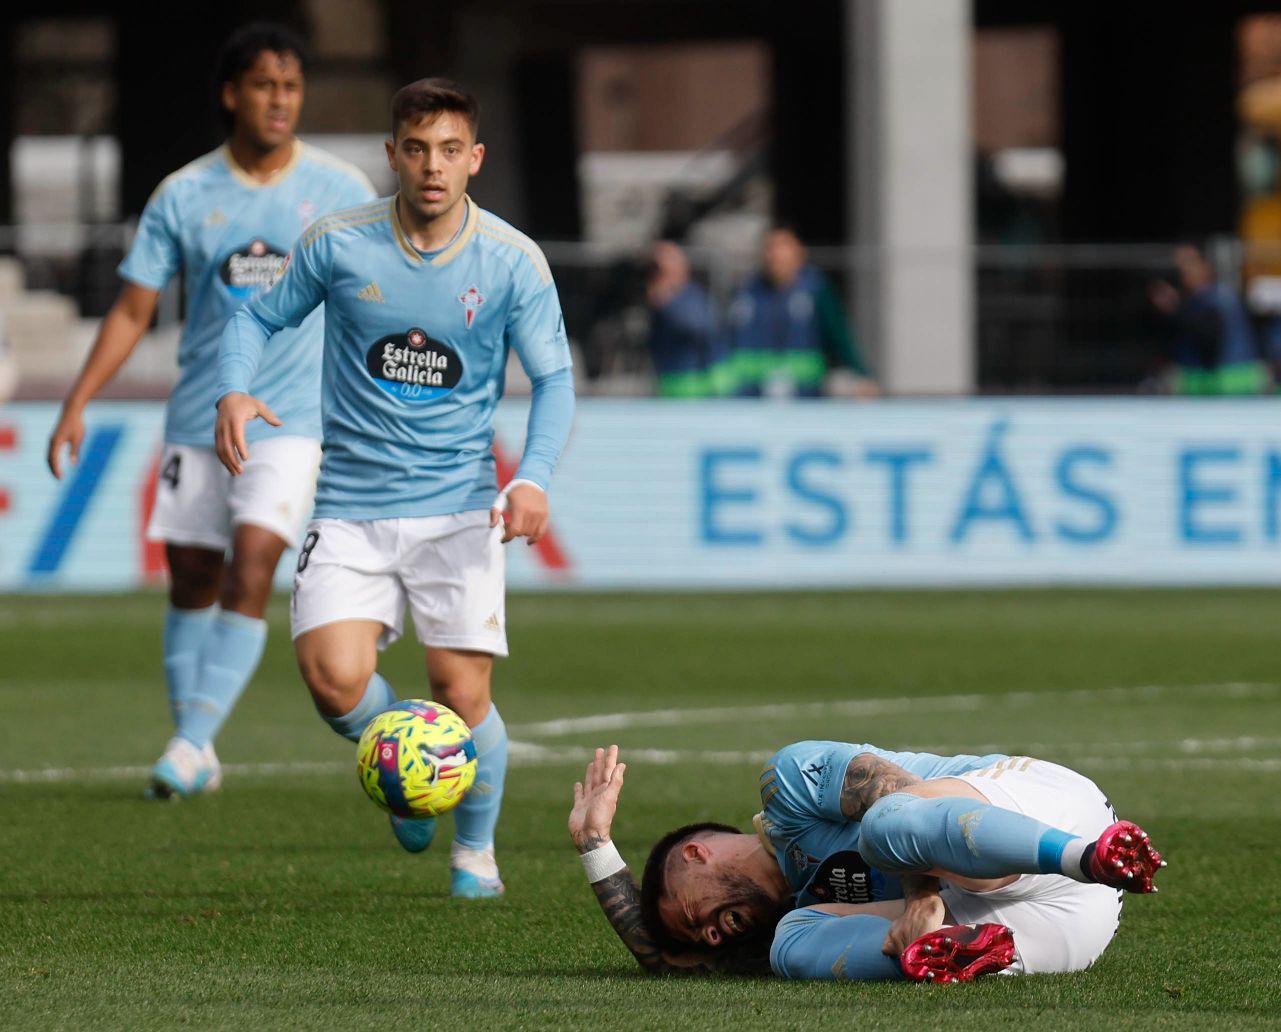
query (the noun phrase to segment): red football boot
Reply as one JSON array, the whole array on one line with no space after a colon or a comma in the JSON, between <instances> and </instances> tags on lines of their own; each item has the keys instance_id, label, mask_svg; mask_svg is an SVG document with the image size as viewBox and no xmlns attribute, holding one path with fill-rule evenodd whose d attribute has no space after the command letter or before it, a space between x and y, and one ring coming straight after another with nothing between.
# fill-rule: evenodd
<instances>
[{"instance_id":1,"label":"red football boot","mask_svg":"<svg viewBox=\"0 0 1281 1032\"><path fill-rule=\"evenodd\" d=\"M1160 854L1150 843L1148 834L1135 824L1128 821L1118 821L1107 828L1087 852L1088 873L1094 881L1133 893L1154 893L1159 890L1153 885L1153 878L1158 870L1167 866Z\"/></svg>"},{"instance_id":2,"label":"red football boot","mask_svg":"<svg viewBox=\"0 0 1281 1032\"><path fill-rule=\"evenodd\" d=\"M909 945L902 954L899 962L907 978L913 981L946 984L968 982L980 975L998 972L1013 963L1016 953L1013 934L1006 926L998 924L946 926L922 936Z\"/></svg>"}]
</instances>

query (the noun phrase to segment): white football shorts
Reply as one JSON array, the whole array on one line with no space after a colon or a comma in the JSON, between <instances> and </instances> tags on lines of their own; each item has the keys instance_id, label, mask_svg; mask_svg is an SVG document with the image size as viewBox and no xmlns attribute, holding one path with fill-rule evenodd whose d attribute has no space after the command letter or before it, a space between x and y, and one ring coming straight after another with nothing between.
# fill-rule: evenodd
<instances>
[{"instance_id":1,"label":"white football shorts","mask_svg":"<svg viewBox=\"0 0 1281 1032\"><path fill-rule=\"evenodd\" d=\"M243 472L234 478L221 463L213 449L179 444L164 445L152 514L146 537L175 545L224 550L231 545L235 527L246 524L262 527L296 548L301 542L303 529L312 511L321 450L318 440L297 436L281 436L251 442Z\"/></svg>"},{"instance_id":2,"label":"white football shorts","mask_svg":"<svg viewBox=\"0 0 1281 1032\"><path fill-rule=\"evenodd\" d=\"M508 654L505 626L505 555L502 525L490 528L488 509L444 515L372 520L316 519L309 523L299 556L291 604L292 634L294 638L325 624L346 620L374 620L385 626L377 646L383 650L401 636L407 606L419 641L425 646L478 651L504 657Z\"/></svg>"},{"instance_id":3,"label":"white football shorts","mask_svg":"<svg viewBox=\"0 0 1281 1032\"><path fill-rule=\"evenodd\" d=\"M1059 973L1085 970L1101 955L1118 929L1123 893L1103 885L1077 882L1061 875L1023 875L1010 886L980 894L945 884L939 894L958 923L1001 923L1013 930L1018 956L1009 974ZM1083 775L1051 762L1024 757L1011 757L992 766L958 776L983 793L994 806L1012 810L1091 841L1118 818L1098 786Z\"/></svg>"}]
</instances>

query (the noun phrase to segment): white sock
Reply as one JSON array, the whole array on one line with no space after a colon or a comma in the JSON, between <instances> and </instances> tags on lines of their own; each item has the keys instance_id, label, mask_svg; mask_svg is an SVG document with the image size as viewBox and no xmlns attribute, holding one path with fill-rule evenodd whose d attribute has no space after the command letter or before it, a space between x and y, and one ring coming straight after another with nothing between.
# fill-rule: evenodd
<instances>
[{"instance_id":1,"label":"white sock","mask_svg":"<svg viewBox=\"0 0 1281 1032\"><path fill-rule=\"evenodd\" d=\"M1071 879L1082 882L1088 881L1082 865L1082 858L1087 849L1093 846L1093 842L1084 838L1076 838L1065 844L1060 862L1062 873Z\"/></svg>"},{"instance_id":2,"label":"white sock","mask_svg":"<svg viewBox=\"0 0 1281 1032\"><path fill-rule=\"evenodd\" d=\"M450 868L464 870L482 879L495 880L499 877L492 843L483 849L477 850L467 848L456 841L450 844Z\"/></svg>"}]
</instances>

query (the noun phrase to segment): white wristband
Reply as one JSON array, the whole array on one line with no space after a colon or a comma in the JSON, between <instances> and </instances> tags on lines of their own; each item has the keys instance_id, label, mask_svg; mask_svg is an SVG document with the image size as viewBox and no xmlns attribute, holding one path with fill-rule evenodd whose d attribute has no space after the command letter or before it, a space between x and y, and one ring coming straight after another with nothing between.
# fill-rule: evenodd
<instances>
[{"instance_id":1,"label":"white wristband","mask_svg":"<svg viewBox=\"0 0 1281 1032\"><path fill-rule=\"evenodd\" d=\"M611 841L580 855L587 879L590 883L594 884L615 874L628 866L619 853L615 845Z\"/></svg>"},{"instance_id":2,"label":"white wristband","mask_svg":"<svg viewBox=\"0 0 1281 1032\"><path fill-rule=\"evenodd\" d=\"M529 485L541 491L545 491L542 487L533 481L526 478L516 478L512 480L500 490L491 508L497 509L500 512L506 512L508 503L508 493L512 487L519 485Z\"/></svg>"}]
</instances>

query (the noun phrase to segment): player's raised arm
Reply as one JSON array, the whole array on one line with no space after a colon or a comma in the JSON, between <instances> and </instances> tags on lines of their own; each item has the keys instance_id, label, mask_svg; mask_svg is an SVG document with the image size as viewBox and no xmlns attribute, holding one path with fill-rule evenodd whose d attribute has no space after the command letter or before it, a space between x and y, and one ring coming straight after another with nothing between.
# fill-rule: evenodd
<instances>
[{"instance_id":1,"label":"player's raised arm","mask_svg":"<svg viewBox=\"0 0 1281 1032\"><path fill-rule=\"evenodd\" d=\"M692 974L735 969L734 957L728 953L723 956L696 950L674 954L664 951L648 930L642 916L641 889L611 839L611 829L627 765L618 762L618 747L612 744L608 749L598 748L586 769L584 781L574 784L574 803L568 822L571 837L581 856L586 874L604 914L622 942L645 970L657 974Z\"/></svg>"},{"instance_id":2,"label":"player's raised arm","mask_svg":"<svg viewBox=\"0 0 1281 1032\"><path fill-rule=\"evenodd\" d=\"M59 420L50 437L47 456L49 468L55 477L61 478L63 446L69 446L71 461L77 461L80 445L84 436L83 413L85 406L116 373L133 352L150 325L157 306L160 291L127 281L103 321L91 350L76 380L65 398Z\"/></svg>"},{"instance_id":3,"label":"player's raised arm","mask_svg":"<svg viewBox=\"0 0 1281 1032\"><path fill-rule=\"evenodd\" d=\"M234 476L239 474L248 455L245 425L254 418L262 418L273 426L283 425L268 406L250 394L250 388L270 338L285 327L296 327L325 299L326 286L322 271L327 253L323 240L318 242L313 226L295 245L280 276L270 289L235 312L222 333L218 356L217 416L214 446L220 461Z\"/></svg>"},{"instance_id":4,"label":"player's raised arm","mask_svg":"<svg viewBox=\"0 0 1281 1032\"><path fill-rule=\"evenodd\" d=\"M612 744L608 749L598 748L586 769L584 780L574 784L574 802L568 821L570 835L582 858L587 878L607 919L624 944L643 967L652 971L662 971L662 952L645 927L642 917L639 887L611 839L611 829L627 765L618 762L618 747Z\"/></svg>"}]
</instances>

